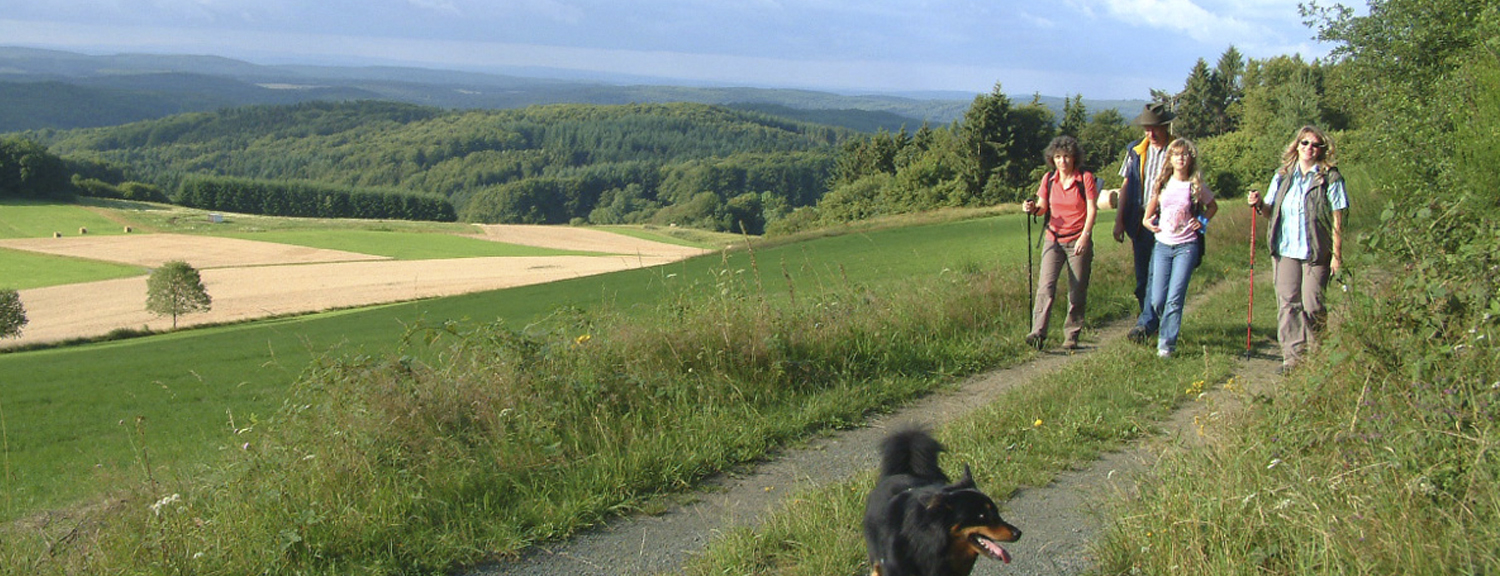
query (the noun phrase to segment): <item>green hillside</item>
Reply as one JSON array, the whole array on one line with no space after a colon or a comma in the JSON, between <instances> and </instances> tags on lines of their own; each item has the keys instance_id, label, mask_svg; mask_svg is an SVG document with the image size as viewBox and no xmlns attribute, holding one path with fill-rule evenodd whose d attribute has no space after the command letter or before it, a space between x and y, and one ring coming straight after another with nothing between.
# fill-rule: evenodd
<instances>
[{"instance_id":1,"label":"green hillside","mask_svg":"<svg viewBox=\"0 0 1500 576\"><path fill-rule=\"evenodd\" d=\"M835 146L852 135L851 131L720 107L692 104L608 106L561 105L502 111L454 111L387 102L364 101L252 107L183 115L115 127L31 134L64 158L127 167L130 176L174 192L185 175L196 174L279 181L295 180L364 188L399 188L449 197L466 221L560 223L582 218L598 224L657 222L758 233L764 224L764 205L782 206L786 210L817 201L831 172ZM663 216L657 213L669 205L679 208Z\"/></svg>"}]
</instances>

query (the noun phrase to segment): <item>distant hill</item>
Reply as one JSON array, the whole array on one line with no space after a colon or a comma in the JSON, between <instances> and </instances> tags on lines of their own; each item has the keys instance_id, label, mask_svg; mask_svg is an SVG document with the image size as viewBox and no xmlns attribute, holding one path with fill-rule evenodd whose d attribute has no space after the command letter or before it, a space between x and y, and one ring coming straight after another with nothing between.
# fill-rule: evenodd
<instances>
[{"instance_id":1,"label":"distant hill","mask_svg":"<svg viewBox=\"0 0 1500 576\"><path fill-rule=\"evenodd\" d=\"M508 110L453 110L382 100L250 106L178 115L117 126L27 133L82 170L155 184L176 200L197 206L241 206L245 190L257 190L255 198L272 197L265 190L288 183L311 188L397 189L446 197L465 221L554 224L581 221L605 224L654 222L760 234L766 221L767 205L776 214L816 203L826 189L839 144L857 136L853 130L786 119L764 113L696 103L613 105L559 104Z\"/></svg>"},{"instance_id":2,"label":"distant hill","mask_svg":"<svg viewBox=\"0 0 1500 576\"><path fill-rule=\"evenodd\" d=\"M684 102L735 106L799 120L865 131L914 129L925 121L941 126L961 117L973 99L948 93L926 97L890 95L846 95L808 90L631 85L399 67L267 66L213 56L131 54L100 56L24 48L0 47L0 132L42 129L111 126L176 114L258 104L289 104L314 101L386 100L452 109L514 109L543 103L618 104ZM1084 102L1092 112L1115 106L1130 118L1141 102ZM1042 102L1060 112L1063 98L1044 97Z\"/></svg>"}]
</instances>

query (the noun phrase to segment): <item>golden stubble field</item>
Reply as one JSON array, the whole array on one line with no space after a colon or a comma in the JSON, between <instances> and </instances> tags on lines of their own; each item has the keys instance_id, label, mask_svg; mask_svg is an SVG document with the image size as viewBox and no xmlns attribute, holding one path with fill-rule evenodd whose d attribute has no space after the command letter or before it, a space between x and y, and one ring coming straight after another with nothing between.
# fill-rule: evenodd
<instances>
[{"instance_id":1,"label":"golden stubble field","mask_svg":"<svg viewBox=\"0 0 1500 576\"><path fill-rule=\"evenodd\" d=\"M169 260L184 260L200 270L207 291L213 299L212 311L179 317L178 326L225 322L451 295L554 281L628 269L655 266L702 254L705 250L638 239L605 231L570 227L507 225L482 225L486 239L506 243L611 254L606 256L499 257L409 261L355 253L234 239L172 234L23 239L0 241L0 247L152 267ZM130 278L24 290L19 292L30 320L21 337L0 342L0 346L14 346L102 335L119 328L171 329L171 320L146 313L146 275Z\"/></svg>"}]
</instances>

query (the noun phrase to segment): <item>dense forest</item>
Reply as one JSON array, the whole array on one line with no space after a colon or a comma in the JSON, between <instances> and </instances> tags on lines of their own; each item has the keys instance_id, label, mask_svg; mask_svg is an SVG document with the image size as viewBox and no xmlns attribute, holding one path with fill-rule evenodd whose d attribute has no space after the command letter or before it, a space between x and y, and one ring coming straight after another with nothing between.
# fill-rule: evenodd
<instances>
[{"instance_id":1,"label":"dense forest","mask_svg":"<svg viewBox=\"0 0 1500 576\"><path fill-rule=\"evenodd\" d=\"M319 186L389 194L396 190L448 199L458 219L480 222L541 223L661 223L760 234L768 229L785 231L888 213L1014 201L1025 193L1041 164L1041 150L1059 128L1053 112L1039 100L1017 106L997 86L991 94L977 96L962 119L951 125L866 134L753 110L685 103L617 106L557 105L502 111L456 111L381 101L315 102L281 106L255 106L189 114L107 128L37 131L24 134L68 161L78 193L112 195L111 190L147 191L188 205L228 211L276 205L282 214L301 215L318 200L283 202L289 186L304 190ZM1078 125L1103 159L1121 147L1134 130L1111 108ZM1083 113L1081 97L1069 100L1064 120ZM228 184L253 198L231 199L223 192ZM221 183L204 195L203 177Z\"/></svg>"},{"instance_id":2,"label":"dense forest","mask_svg":"<svg viewBox=\"0 0 1500 576\"><path fill-rule=\"evenodd\" d=\"M216 176L269 181L301 181L356 188L395 188L447 197L466 221L537 223L615 223L651 221L759 233L768 214L815 202L821 195L838 144L856 134L849 130L793 121L753 112L696 104L598 106L560 105L501 111L453 111L388 102L362 101L250 107L184 115L108 128L34 132L26 135L80 166L79 171L99 181L132 180L155 184L175 198L189 176Z\"/></svg>"}]
</instances>

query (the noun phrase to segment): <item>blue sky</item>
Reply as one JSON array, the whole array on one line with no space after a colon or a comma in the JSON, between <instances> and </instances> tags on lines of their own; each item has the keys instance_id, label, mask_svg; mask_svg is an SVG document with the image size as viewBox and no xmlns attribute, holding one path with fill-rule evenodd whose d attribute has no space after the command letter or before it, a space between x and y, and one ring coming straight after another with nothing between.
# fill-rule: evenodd
<instances>
[{"instance_id":1,"label":"blue sky","mask_svg":"<svg viewBox=\"0 0 1500 576\"><path fill-rule=\"evenodd\" d=\"M1007 94L1082 95L1086 98L1147 98L1152 87L1177 92L1197 58L1213 64L1230 44L1251 58L1297 53L1308 59L1325 56L1332 46L1317 43L1297 12L1298 0L291 0L0 0L0 44L58 49L97 54L128 52L219 55L264 64L400 65L481 71L537 67L678 79L716 85L811 88L853 92L948 90L987 93L998 81Z\"/></svg>"}]
</instances>

